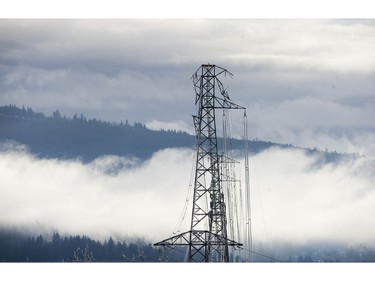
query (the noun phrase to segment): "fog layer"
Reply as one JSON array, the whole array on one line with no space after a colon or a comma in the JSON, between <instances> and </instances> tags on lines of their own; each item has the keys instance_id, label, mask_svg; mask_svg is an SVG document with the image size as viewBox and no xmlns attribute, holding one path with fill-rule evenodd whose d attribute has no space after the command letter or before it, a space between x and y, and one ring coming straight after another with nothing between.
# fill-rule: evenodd
<instances>
[{"instance_id":1,"label":"fog layer","mask_svg":"<svg viewBox=\"0 0 375 281\"><path fill-rule=\"evenodd\" d=\"M110 236L115 238L140 237L155 242L170 236L178 221L186 199L193 162L194 151L187 149L168 149L156 152L150 160L141 163L132 159L127 159L114 156L104 156L86 165L78 161L49 160L36 158L22 149L8 149L0 152L0 225L4 227L18 227L29 228L35 232L48 231L57 231L62 234L88 235L95 238L104 239ZM327 242L348 244L359 243L374 244L375 230L374 224L375 198L373 163L364 157L337 164L317 165L319 159L314 156L307 156L302 150L282 149L270 149L250 157L253 235L254 244L261 242L285 242L298 244L312 242Z\"/></svg>"}]
</instances>

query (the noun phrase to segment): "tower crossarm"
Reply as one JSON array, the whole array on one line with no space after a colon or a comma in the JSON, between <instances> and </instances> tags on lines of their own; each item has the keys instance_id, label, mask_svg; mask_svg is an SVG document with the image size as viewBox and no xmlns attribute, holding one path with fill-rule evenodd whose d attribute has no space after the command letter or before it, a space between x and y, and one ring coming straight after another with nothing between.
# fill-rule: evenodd
<instances>
[{"instance_id":1,"label":"tower crossarm","mask_svg":"<svg viewBox=\"0 0 375 281\"><path fill-rule=\"evenodd\" d=\"M190 230L171 237L167 239L161 241L154 244L154 246L171 246L169 247L178 246L202 246L210 244L210 245L215 246L225 244L229 246L237 247L241 247L244 245L232 240L208 231L206 230ZM215 239L208 240L208 237L215 238Z\"/></svg>"},{"instance_id":2,"label":"tower crossarm","mask_svg":"<svg viewBox=\"0 0 375 281\"><path fill-rule=\"evenodd\" d=\"M215 97L217 104L215 104L214 108L217 109L241 109L245 110L246 108L242 106L236 104L232 102L225 98L223 99L219 97Z\"/></svg>"}]
</instances>

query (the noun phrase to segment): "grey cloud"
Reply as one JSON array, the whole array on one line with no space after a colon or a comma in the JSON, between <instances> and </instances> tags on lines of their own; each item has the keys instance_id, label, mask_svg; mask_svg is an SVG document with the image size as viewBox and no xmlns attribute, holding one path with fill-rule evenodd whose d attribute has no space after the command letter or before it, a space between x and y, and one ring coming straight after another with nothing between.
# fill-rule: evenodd
<instances>
[{"instance_id":1,"label":"grey cloud","mask_svg":"<svg viewBox=\"0 0 375 281\"><path fill-rule=\"evenodd\" d=\"M375 58L373 52L375 28L372 20L348 22L331 20L244 20L234 19L212 20L152 20L129 19L125 20L0 20L0 27L0 97L1 103L12 103L29 106L50 114L55 108L66 114L82 113L87 116L117 121L126 119L151 124L191 124L191 116L194 112L194 93L190 77L201 63L214 63L225 67L234 74L234 79L222 79L233 101L247 107L250 118L252 137L268 140L302 144L311 131L329 132L320 136L325 138L333 137L338 128L346 127L348 146L340 145L346 153L355 140L351 135L358 135L365 128L372 133L374 128L370 121L375 117L374 91ZM302 135L307 126L306 137Z\"/></svg>"}]
</instances>

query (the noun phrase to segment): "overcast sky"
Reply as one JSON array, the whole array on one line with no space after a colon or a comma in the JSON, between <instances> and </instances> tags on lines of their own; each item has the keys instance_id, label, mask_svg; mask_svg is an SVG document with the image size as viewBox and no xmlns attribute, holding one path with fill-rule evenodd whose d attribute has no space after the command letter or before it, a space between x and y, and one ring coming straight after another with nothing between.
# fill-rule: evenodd
<instances>
[{"instance_id":1,"label":"overcast sky","mask_svg":"<svg viewBox=\"0 0 375 281\"><path fill-rule=\"evenodd\" d=\"M254 241L293 241L300 244L315 241L335 241L350 245L357 243L375 244L373 222L374 203L375 115L375 20L261 20L217 19L167 20L163 19L85 20L2 20L0 24L0 105L12 104L29 106L48 115L57 109L68 116L81 112L88 117L119 122L123 120L142 122L151 128L176 128L193 132L192 116L195 112L193 83L189 78L202 63L217 64L233 72L234 78L223 77L222 81L228 89L231 100L247 108L250 138L255 138L343 152L359 152L367 156L351 162L314 167L315 158L296 151L271 149L251 158L251 176ZM153 241L169 237L184 204L193 160L191 150L162 150L143 164L129 159L107 156L88 164L72 161L38 159L25 151L7 148L1 150L0 165L0 225L5 226L23 226L40 230L44 227L66 233L87 234L100 238L119 235L142 236ZM129 164L116 175L106 173L106 169L124 161Z\"/></svg>"},{"instance_id":2,"label":"overcast sky","mask_svg":"<svg viewBox=\"0 0 375 281\"><path fill-rule=\"evenodd\" d=\"M223 77L222 81L227 88L232 100L247 108L250 137L323 149L374 154L375 128L375 58L375 20L299 20L295 19L283 20L198 19L184 20L149 19L97 20L43 20L1 19L0 24L0 104L11 104L30 106L49 115L56 109L68 116L81 113L90 118L94 117L112 121L127 120L141 122L152 128L175 128L192 131L193 127L191 115L195 113L193 84L190 77L202 63L216 64L230 70L234 75L233 79Z\"/></svg>"}]
</instances>

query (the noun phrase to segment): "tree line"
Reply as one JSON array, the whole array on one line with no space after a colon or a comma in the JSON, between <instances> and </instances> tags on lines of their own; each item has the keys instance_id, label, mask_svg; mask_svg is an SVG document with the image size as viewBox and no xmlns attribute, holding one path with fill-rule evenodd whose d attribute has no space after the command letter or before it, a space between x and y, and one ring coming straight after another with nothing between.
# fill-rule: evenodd
<instances>
[{"instance_id":1,"label":"tree line","mask_svg":"<svg viewBox=\"0 0 375 281\"><path fill-rule=\"evenodd\" d=\"M0 229L0 262L134 262L138 263L145 262L184 262L186 249L177 248L171 252L166 251L162 248L153 246L149 243L142 240L137 240L132 242L120 241L115 241L111 236L103 242L97 241L85 236L78 235L61 237L57 232L47 239L41 235L28 235L18 231L7 229ZM279 261L282 262L375 262L375 250L364 245L352 246L347 248L343 247L326 245L321 247L293 246L279 250L275 257L285 257ZM275 262L275 259L270 259L265 255L259 255L255 252L254 257L254 262Z\"/></svg>"},{"instance_id":2,"label":"tree line","mask_svg":"<svg viewBox=\"0 0 375 281\"><path fill-rule=\"evenodd\" d=\"M43 238L43 235L31 236L15 231L2 229L0 232L0 261L3 262L157 262L162 261L163 257L162 249L156 248L149 243L141 240L134 242L125 242L116 241L111 237L107 240L103 242L97 241L85 236L73 236L61 237L58 233L54 233L50 239ZM170 261L182 260L181 256L176 256Z\"/></svg>"},{"instance_id":3,"label":"tree line","mask_svg":"<svg viewBox=\"0 0 375 281\"><path fill-rule=\"evenodd\" d=\"M173 130L162 130L156 131L148 129L144 124L137 122L131 124L127 121L118 123L108 122L96 119L87 119L85 116L76 114L71 118L64 116L57 110L53 112L51 116L45 116L44 114L35 112L30 108L19 108L14 105L9 105L0 107L0 140L12 140L27 145L31 153L43 158L80 159L84 162L88 162L103 155L115 155L129 157L136 157L142 159L148 159L155 152L161 149L171 147L193 147L195 143L195 138L185 132Z\"/></svg>"},{"instance_id":4,"label":"tree line","mask_svg":"<svg viewBox=\"0 0 375 281\"><path fill-rule=\"evenodd\" d=\"M195 148L196 142L196 137L185 132L173 130L150 130L144 124L137 122L130 124L127 120L118 123L104 121L94 118L89 120L82 114L76 114L72 117L67 117L56 110L49 117L39 112L35 112L29 107L20 108L14 105L0 106L0 142L10 140L26 145L31 153L42 158L79 159L85 162L89 162L103 155L114 155L128 157L134 157L145 160L151 157L156 151L167 148L177 148L182 147ZM271 147L302 149L289 144L280 144L254 139L249 142L249 152L255 154ZM303 149L308 154L319 154L322 162L336 162L348 157L359 156L326 151L320 151L316 149ZM231 148L235 150L243 151L244 145L243 139L231 139L229 143ZM218 138L218 148L223 147L223 139Z\"/></svg>"}]
</instances>

